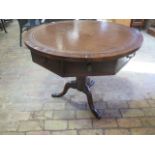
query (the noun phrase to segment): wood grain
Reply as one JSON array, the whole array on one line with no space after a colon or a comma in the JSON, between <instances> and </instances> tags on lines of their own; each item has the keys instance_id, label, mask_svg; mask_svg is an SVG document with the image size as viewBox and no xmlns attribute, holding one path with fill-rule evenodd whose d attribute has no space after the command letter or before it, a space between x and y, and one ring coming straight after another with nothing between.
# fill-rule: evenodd
<instances>
[{"instance_id":1,"label":"wood grain","mask_svg":"<svg viewBox=\"0 0 155 155\"><path fill-rule=\"evenodd\" d=\"M100 21L93 21L89 20L81 21L76 20L74 21L68 21L52 23L39 26L32 29L27 32L24 37L25 43L27 47L34 51L48 55L48 57L52 57L64 60L77 61L93 61L110 60L122 57L130 54L135 52L136 50L140 48L141 44L142 44L143 38L140 32L135 29L131 28L121 25L112 23L108 23Z\"/></svg>"}]
</instances>

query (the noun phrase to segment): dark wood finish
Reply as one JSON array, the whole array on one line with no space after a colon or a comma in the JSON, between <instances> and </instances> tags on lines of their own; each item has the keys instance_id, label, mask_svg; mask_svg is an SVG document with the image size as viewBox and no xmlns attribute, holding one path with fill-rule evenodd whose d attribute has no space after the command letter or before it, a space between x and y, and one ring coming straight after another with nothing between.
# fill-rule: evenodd
<instances>
[{"instance_id":1,"label":"dark wood finish","mask_svg":"<svg viewBox=\"0 0 155 155\"><path fill-rule=\"evenodd\" d=\"M52 97L60 97L66 94L70 87L71 88L76 89L80 91L81 91L86 94L89 106L92 112L96 117L96 118L100 119L101 117L99 113L95 108L93 104L92 94L91 93L89 89L91 85L90 84L90 80L88 80L88 82L86 77L77 77L75 81L73 81L66 83L64 88L62 92L58 94L52 94Z\"/></svg>"},{"instance_id":2,"label":"dark wood finish","mask_svg":"<svg viewBox=\"0 0 155 155\"><path fill-rule=\"evenodd\" d=\"M128 55L127 56L112 60L90 61L72 61L64 60L60 59L50 58L45 54L43 54L32 51L31 53L32 55L32 60L36 63L57 74L62 77L68 77L83 76L87 76L106 75L113 75L117 73L134 55L135 53Z\"/></svg>"},{"instance_id":3,"label":"dark wood finish","mask_svg":"<svg viewBox=\"0 0 155 155\"><path fill-rule=\"evenodd\" d=\"M151 35L155 37L155 27L152 27L148 28L147 32Z\"/></svg>"},{"instance_id":4,"label":"dark wood finish","mask_svg":"<svg viewBox=\"0 0 155 155\"><path fill-rule=\"evenodd\" d=\"M143 19L132 19L131 22L131 27L135 27L142 28L144 27L145 20Z\"/></svg>"},{"instance_id":5,"label":"dark wood finish","mask_svg":"<svg viewBox=\"0 0 155 155\"><path fill-rule=\"evenodd\" d=\"M65 94L69 88L77 89L85 93L87 97L89 106L91 110L97 118L101 118L94 107L91 92L90 94L89 87L94 83L90 80L86 80L86 76L107 75L113 75L117 73L135 54L136 50L138 50L142 44L143 38L139 31L128 27L116 24L96 21L86 21L72 21L58 22L50 24L46 24L32 29L27 32L25 36L25 44L31 51L33 61L38 64L63 77L77 77L77 80L66 84L63 91L59 94L52 96L59 97Z\"/></svg>"},{"instance_id":6,"label":"dark wood finish","mask_svg":"<svg viewBox=\"0 0 155 155\"><path fill-rule=\"evenodd\" d=\"M78 61L99 61L104 60L115 59L126 55L132 53L137 50L140 46L142 41L142 37L140 33L136 29L132 29L125 26L116 24L97 21L90 21L84 20L86 21L72 21L58 22L49 24L45 24L36 28L30 30L25 36L25 44L32 50L49 55L49 57L56 57L63 60Z\"/></svg>"}]
</instances>

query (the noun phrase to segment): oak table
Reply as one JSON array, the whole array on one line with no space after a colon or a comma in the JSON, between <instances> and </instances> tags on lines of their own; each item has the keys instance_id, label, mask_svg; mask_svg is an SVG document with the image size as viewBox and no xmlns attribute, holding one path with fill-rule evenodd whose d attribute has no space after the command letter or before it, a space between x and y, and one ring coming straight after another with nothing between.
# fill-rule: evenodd
<instances>
[{"instance_id":1,"label":"oak table","mask_svg":"<svg viewBox=\"0 0 155 155\"><path fill-rule=\"evenodd\" d=\"M89 88L95 83L86 76L112 75L116 74L134 55L136 51L140 48L143 40L143 38L141 34L138 30L121 25L101 21L85 20L75 20L73 21L66 21L47 24L42 25L34 28L30 30L25 34L24 39L25 45L30 49L33 61L38 64L55 73L62 77L76 77L77 80L66 83L62 92L58 94L53 94L52 97L58 97L62 96L67 92L69 88L73 88L81 91L86 94L89 106L94 115L99 119L101 117L99 113L95 107L93 103L92 95Z\"/></svg>"}]
</instances>

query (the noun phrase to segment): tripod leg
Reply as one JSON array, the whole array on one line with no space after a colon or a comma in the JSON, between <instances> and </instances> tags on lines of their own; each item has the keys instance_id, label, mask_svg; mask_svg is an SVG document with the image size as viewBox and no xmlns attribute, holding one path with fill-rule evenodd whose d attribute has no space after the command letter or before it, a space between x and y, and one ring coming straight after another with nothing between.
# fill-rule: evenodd
<instances>
[{"instance_id":1,"label":"tripod leg","mask_svg":"<svg viewBox=\"0 0 155 155\"><path fill-rule=\"evenodd\" d=\"M71 81L71 82L66 83L62 92L57 94L52 94L52 97L60 97L66 94L70 87L71 88L76 88L76 82L75 81Z\"/></svg>"},{"instance_id":2,"label":"tripod leg","mask_svg":"<svg viewBox=\"0 0 155 155\"><path fill-rule=\"evenodd\" d=\"M101 117L99 113L95 107L94 107L92 95L89 89L90 87L90 82L88 85L86 78L87 77L78 77L77 76L76 81L73 81L66 83L62 92L58 94L52 94L52 97L60 97L66 94L69 89L69 88L73 88L78 90L81 91L86 94L88 102L90 109L97 119L100 119Z\"/></svg>"},{"instance_id":3,"label":"tripod leg","mask_svg":"<svg viewBox=\"0 0 155 155\"><path fill-rule=\"evenodd\" d=\"M90 109L97 119L101 119L101 117L97 110L95 108L93 102L93 100L91 92L90 92L88 87L87 86L86 84L83 91L85 94L86 94L88 102Z\"/></svg>"},{"instance_id":4,"label":"tripod leg","mask_svg":"<svg viewBox=\"0 0 155 155\"><path fill-rule=\"evenodd\" d=\"M90 89L95 83L95 81L90 79L90 78L87 77L86 82L87 85Z\"/></svg>"}]
</instances>

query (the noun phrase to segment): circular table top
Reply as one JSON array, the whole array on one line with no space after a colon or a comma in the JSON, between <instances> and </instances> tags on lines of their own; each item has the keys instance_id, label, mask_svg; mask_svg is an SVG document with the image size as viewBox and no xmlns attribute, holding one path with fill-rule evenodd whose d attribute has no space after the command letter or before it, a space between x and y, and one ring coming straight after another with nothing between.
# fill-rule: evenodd
<instances>
[{"instance_id":1,"label":"circular table top","mask_svg":"<svg viewBox=\"0 0 155 155\"><path fill-rule=\"evenodd\" d=\"M127 55L134 52L139 49L142 43L143 38L140 32L135 29L131 28L125 26L112 23L102 22L104 21L82 20L74 20L72 21L66 21L47 24L42 25L34 28L30 30L25 34L24 39L26 46L32 50L62 59L77 60L104 60L113 59Z\"/></svg>"}]
</instances>

